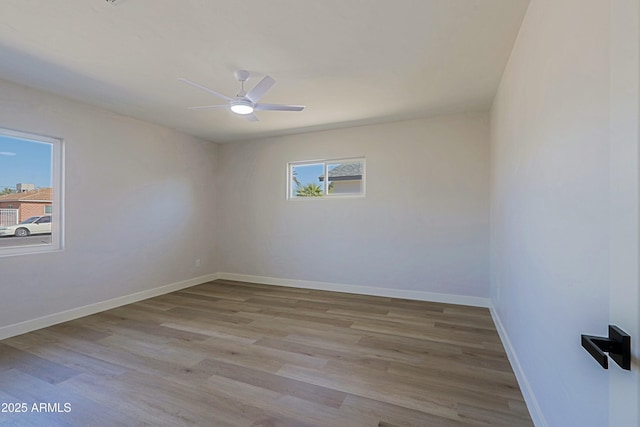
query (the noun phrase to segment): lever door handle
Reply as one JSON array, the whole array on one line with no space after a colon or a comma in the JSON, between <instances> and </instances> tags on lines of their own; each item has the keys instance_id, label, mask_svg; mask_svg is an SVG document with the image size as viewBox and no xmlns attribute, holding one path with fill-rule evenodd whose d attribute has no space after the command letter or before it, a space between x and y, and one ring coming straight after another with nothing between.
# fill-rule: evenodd
<instances>
[{"instance_id":1,"label":"lever door handle","mask_svg":"<svg viewBox=\"0 0 640 427\"><path fill-rule=\"evenodd\" d=\"M623 370L631 370L631 337L618 327L613 325L609 325L609 334L608 338L586 335L581 335L582 345L589 353L604 369L608 369L608 357L611 357Z\"/></svg>"}]
</instances>

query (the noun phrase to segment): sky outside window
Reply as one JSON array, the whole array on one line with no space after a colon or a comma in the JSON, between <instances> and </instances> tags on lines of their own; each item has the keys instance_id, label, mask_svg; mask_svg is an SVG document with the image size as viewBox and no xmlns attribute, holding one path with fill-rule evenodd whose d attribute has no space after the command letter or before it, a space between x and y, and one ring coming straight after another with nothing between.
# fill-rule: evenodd
<instances>
[{"instance_id":1,"label":"sky outside window","mask_svg":"<svg viewBox=\"0 0 640 427\"><path fill-rule=\"evenodd\" d=\"M44 188L52 186L52 173L51 169L52 155L52 146L51 144L4 136L0 135L0 191L6 187L10 188L14 190L17 183L27 183L34 184L36 188Z\"/></svg>"},{"instance_id":2,"label":"sky outside window","mask_svg":"<svg viewBox=\"0 0 640 427\"><path fill-rule=\"evenodd\" d=\"M324 164L310 164L306 165L297 165L293 166L294 175L302 186L307 185L311 183L317 184L322 186L322 181L320 181L319 177L324 175ZM336 167L340 165L339 163L337 164L330 164L328 167L329 171Z\"/></svg>"},{"instance_id":3,"label":"sky outside window","mask_svg":"<svg viewBox=\"0 0 640 427\"><path fill-rule=\"evenodd\" d=\"M307 165L296 165L293 167L294 175L297 179L301 186L307 185L311 183L320 185L321 183L319 177L324 174L324 164L309 164Z\"/></svg>"}]
</instances>

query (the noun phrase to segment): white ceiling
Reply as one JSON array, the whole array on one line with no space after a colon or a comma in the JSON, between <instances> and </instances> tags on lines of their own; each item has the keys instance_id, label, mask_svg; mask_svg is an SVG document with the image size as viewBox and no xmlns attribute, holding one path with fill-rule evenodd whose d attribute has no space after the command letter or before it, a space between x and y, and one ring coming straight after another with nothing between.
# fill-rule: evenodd
<instances>
[{"instance_id":1,"label":"white ceiling","mask_svg":"<svg viewBox=\"0 0 640 427\"><path fill-rule=\"evenodd\" d=\"M152 122L159 123L218 143L307 131L465 111L488 110L530 0L122 0L112 3L102 0L0 0L0 78L31 86ZM252 123L226 110L192 111L187 106L219 103L216 98L177 81L177 77L185 77L233 97L240 86L232 74L235 69L248 69L256 74L247 84L248 89L267 73L277 81L261 102L307 105L303 112L259 112L260 122Z\"/></svg>"}]
</instances>

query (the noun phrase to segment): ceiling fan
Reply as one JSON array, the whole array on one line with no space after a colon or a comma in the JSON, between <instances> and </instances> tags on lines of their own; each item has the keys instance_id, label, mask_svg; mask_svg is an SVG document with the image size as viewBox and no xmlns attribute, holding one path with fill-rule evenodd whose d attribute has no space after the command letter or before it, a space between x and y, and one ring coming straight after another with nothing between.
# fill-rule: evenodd
<instances>
[{"instance_id":1,"label":"ceiling fan","mask_svg":"<svg viewBox=\"0 0 640 427\"><path fill-rule=\"evenodd\" d=\"M234 113L245 116L250 121L260 121L254 111L301 111L306 107L298 105L270 104L262 103L258 102L275 83L274 79L266 75L248 92L245 92L244 83L250 78L250 72L245 70L239 70L233 73L235 77L241 84L241 88L235 97L230 97L185 78L177 78L182 82L209 93L226 101L226 104L207 105L201 106L189 107L189 109L198 110L228 108Z\"/></svg>"}]
</instances>

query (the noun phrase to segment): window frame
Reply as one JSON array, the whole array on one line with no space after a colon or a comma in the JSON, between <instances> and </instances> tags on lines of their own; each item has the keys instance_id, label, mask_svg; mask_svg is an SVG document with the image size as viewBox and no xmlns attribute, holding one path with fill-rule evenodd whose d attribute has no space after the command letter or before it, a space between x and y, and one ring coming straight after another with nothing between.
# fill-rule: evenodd
<instances>
[{"instance_id":1,"label":"window frame","mask_svg":"<svg viewBox=\"0 0 640 427\"><path fill-rule=\"evenodd\" d=\"M45 143L51 145L51 182L52 192L51 213L42 215L51 215L52 221L51 244L35 244L20 246L16 246L0 247L0 257L6 257L20 255L24 255L62 251L64 248L64 238L65 234L64 225L64 199L64 156L65 143L63 139L55 137L38 134L31 132L21 131L0 127L0 136L24 140L28 142Z\"/></svg>"},{"instance_id":2,"label":"window frame","mask_svg":"<svg viewBox=\"0 0 640 427\"><path fill-rule=\"evenodd\" d=\"M287 163L286 182L286 200L318 200L331 199L354 198L364 198L366 195L366 160L365 156L360 156L356 157L336 158L327 159L300 161L291 161ZM325 179L322 185L323 189L323 195L318 197L302 197L293 195L293 191L295 187L293 184L293 171L295 166L316 165L323 165L323 175L328 178L328 167L333 164L340 163L355 163L356 161L362 163L361 191L358 193L329 193L329 180Z\"/></svg>"}]
</instances>

